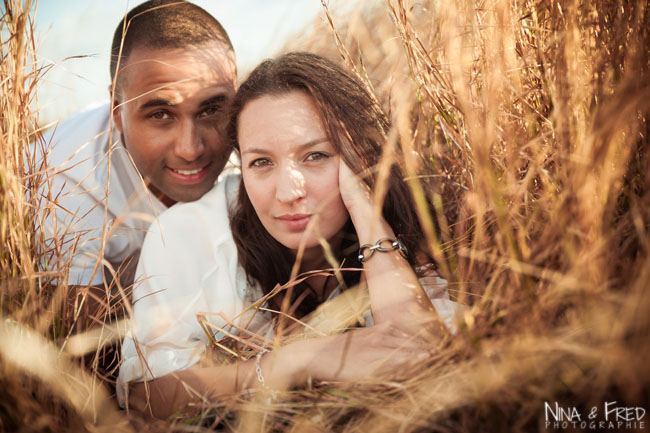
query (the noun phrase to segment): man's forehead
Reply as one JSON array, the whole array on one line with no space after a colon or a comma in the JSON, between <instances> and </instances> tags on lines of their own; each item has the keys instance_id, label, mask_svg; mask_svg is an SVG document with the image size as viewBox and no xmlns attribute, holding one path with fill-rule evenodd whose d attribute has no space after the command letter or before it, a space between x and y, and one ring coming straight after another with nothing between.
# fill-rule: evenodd
<instances>
[{"instance_id":1,"label":"man's forehead","mask_svg":"<svg viewBox=\"0 0 650 433\"><path fill-rule=\"evenodd\" d=\"M163 62L167 60L184 60L194 62L198 64L203 63L207 65L212 65L216 62L230 62L234 64L235 58L234 53L230 46L219 41L212 41L196 45L192 45L181 47L152 47L142 46L134 47L129 54L120 65L120 69L127 69L135 65L146 61Z\"/></svg>"},{"instance_id":2,"label":"man's forehead","mask_svg":"<svg viewBox=\"0 0 650 433\"><path fill-rule=\"evenodd\" d=\"M166 84L179 83L190 81L202 81L206 86L222 85L226 86L235 84L236 78L236 68L234 54L228 45L216 41L199 45L180 48L155 48L139 47L134 49L125 60L124 65L120 65L120 71L118 75L118 83L123 92L129 93L129 88L136 86L138 91L151 91L159 87L164 88Z\"/></svg>"}]
</instances>

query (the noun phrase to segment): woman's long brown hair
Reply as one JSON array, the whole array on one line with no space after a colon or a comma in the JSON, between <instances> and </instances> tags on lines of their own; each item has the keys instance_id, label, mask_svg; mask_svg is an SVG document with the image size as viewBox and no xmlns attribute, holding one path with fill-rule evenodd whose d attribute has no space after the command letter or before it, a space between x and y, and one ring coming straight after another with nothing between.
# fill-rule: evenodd
<instances>
[{"instance_id":1,"label":"woman's long brown hair","mask_svg":"<svg viewBox=\"0 0 650 433\"><path fill-rule=\"evenodd\" d=\"M319 110L331 141L345 162L355 173L370 172L378 164L390 125L384 113L359 80L334 62L317 55L303 52L293 52L261 63L241 85L232 103L228 128L228 137L239 155L237 132L239 116L247 103L266 95L281 95L300 90L310 95ZM283 284L288 281L295 258L291 251L274 239L262 225L251 203L242 182L239 192L237 203L230 217L231 230L238 250L238 260L246 272L249 283L258 282L266 295L278 284ZM413 266L415 253L421 251L421 243L424 237L408 187L404 181L401 168L397 164L392 166L387 194L382 209L384 218L405 244L409 252L408 260ZM358 258L358 240L352 224L349 220L345 228L349 233L339 251L335 251L341 263L345 259L345 268L361 268ZM319 300L308 299L298 307L297 313L301 316L314 309ZM360 272L348 272L343 275L348 287L359 282ZM371 175L363 179L372 188L377 176ZM277 307L281 304L277 300L271 304Z\"/></svg>"}]
</instances>

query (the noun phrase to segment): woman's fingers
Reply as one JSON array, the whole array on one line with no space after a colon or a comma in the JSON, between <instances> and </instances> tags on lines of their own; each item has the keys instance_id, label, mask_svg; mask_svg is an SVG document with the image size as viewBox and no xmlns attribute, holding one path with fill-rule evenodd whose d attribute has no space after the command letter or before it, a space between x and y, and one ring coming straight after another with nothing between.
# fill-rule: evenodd
<instances>
[{"instance_id":1,"label":"woman's fingers","mask_svg":"<svg viewBox=\"0 0 650 433\"><path fill-rule=\"evenodd\" d=\"M371 209L372 204L370 190L366 184L355 174L353 172L344 161L343 158L340 158L339 173L339 187L342 198L348 210L351 214L354 212L366 209Z\"/></svg>"},{"instance_id":2,"label":"woman's fingers","mask_svg":"<svg viewBox=\"0 0 650 433\"><path fill-rule=\"evenodd\" d=\"M399 335L386 326L377 326L355 330L328 338L328 343L321 351L311 352L310 369L310 376L322 380L358 380L370 377L385 377L389 378L420 361L428 355L427 346L417 343L411 338Z\"/></svg>"},{"instance_id":3,"label":"woman's fingers","mask_svg":"<svg viewBox=\"0 0 650 433\"><path fill-rule=\"evenodd\" d=\"M348 353L332 364L340 366L336 373L335 379L340 380L357 380L372 377L384 377L388 379L395 379L399 372L422 360L421 356L422 352L409 350L403 348L393 347L373 347L365 346L363 347L350 347Z\"/></svg>"}]
</instances>

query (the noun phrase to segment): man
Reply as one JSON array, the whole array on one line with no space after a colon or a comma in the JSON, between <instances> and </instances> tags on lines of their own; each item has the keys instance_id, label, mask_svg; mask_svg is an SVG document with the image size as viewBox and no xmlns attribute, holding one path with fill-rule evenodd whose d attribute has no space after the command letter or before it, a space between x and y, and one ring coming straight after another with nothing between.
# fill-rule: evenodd
<instances>
[{"instance_id":1,"label":"man","mask_svg":"<svg viewBox=\"0 0 650 433\"><path fill-rule=\"evenodd\" d=\"M73 291L85 296L86 287L95 288L92 298L101 302L121 291L116 282L126 289L133 281L133 272L146 230L157 214L176 202L194 201L211 189L229 157L230 149L224 135L225 109L235 90L236 69L232 45L223 27L210 14L192 3L175 0L150 0L132 9L119 24L114 35L110 65L112 84L109 89L111 102L76 114L55 127L45 139L51 149L48 155L49 183L45 196L52 206L45 206L44 227L51 248L46 254L48 268L55 270L66 269L64 277L57 280L82 289Z\"/></svg>"}]
</instances>

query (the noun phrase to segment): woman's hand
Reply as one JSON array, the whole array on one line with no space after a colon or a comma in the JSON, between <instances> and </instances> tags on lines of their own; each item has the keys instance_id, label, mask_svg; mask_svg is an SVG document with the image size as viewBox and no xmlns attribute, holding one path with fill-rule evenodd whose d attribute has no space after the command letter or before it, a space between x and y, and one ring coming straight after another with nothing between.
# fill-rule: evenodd
<instances>
[{"instance_id":1,"label":"woman's hand","mask_svg":"<svg viewBox=\"0 0 650 433\"><path fill-rule=\"evenodd\" d=\"M379 238L394 237L394 233L381 214L381 209L379 209L379 216L374 214L373 204L371 196L371 190L348 166L341 157L339 164L339 188L341 196L357 232L361 244L376 242Z\"/></svg>"},{"instance_id":2,"label":"woman's hand","mask_svg":"<svg viewBox=\"0 0 650 433\"><path fill-rule=\"evenodd\" d=\"M284 364L285 368L296 362L302 365L299 372L294 371L294 378L303 383L310 378L319 380L342 381L354 381L370 378L387 378L394 379L399 376L398 372L403 371L414 364L425 359L436 346L439 339L434 340L431 335L417 336L399 331L399 329L387 323L366 328L357 329L341 334L297 342L281 348L279 352L286 351L287 354L278 353L278 362L290 353L291 362Z\"/></svg>"},{"instance_id":3,"label":"woman's hand","mask_svg":"<svg viewBox=\"0 0 650 433\"><path fill-rule=\"evenodd\" d=\"M372 214L372 204L370 188L351 170L341 157L339 161L339 187L341 196L345 205L354 221L355 217L370 217Z\"/></svg>"}]
</instances>

